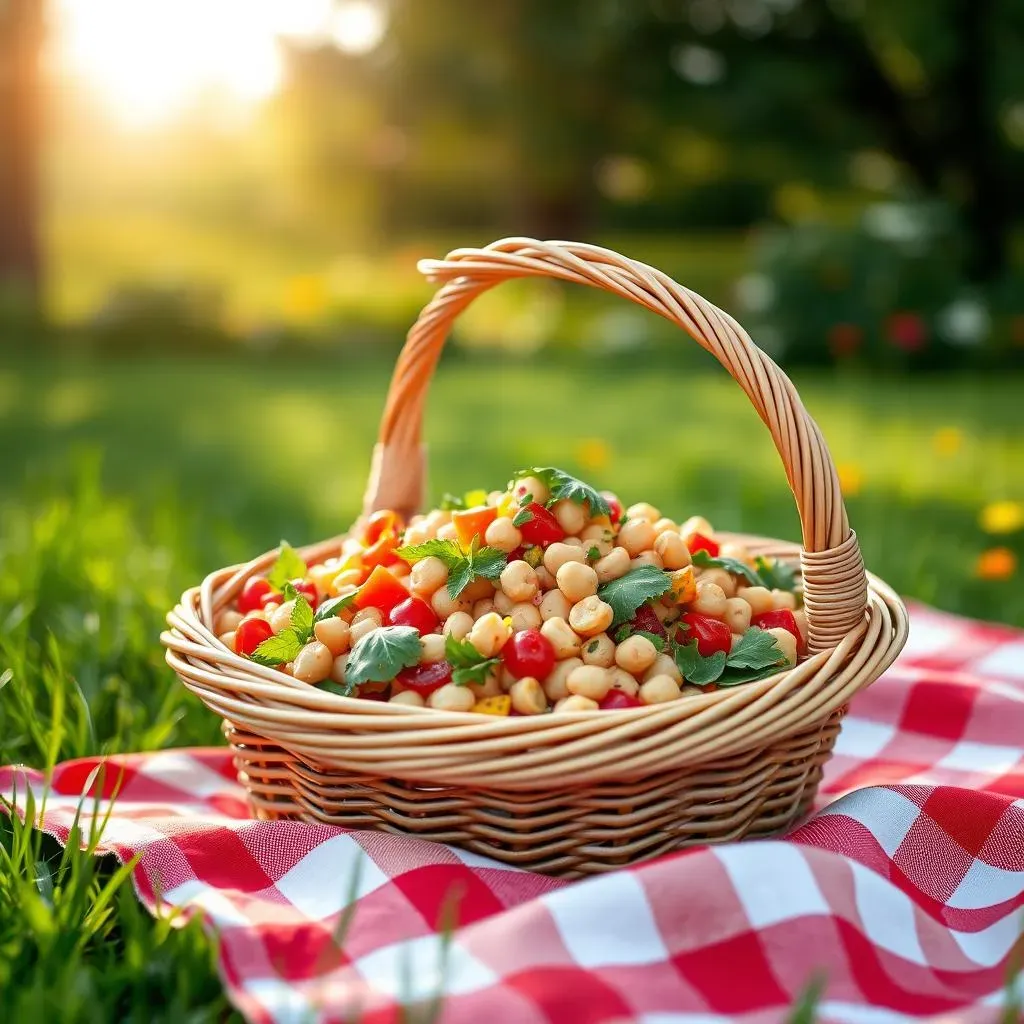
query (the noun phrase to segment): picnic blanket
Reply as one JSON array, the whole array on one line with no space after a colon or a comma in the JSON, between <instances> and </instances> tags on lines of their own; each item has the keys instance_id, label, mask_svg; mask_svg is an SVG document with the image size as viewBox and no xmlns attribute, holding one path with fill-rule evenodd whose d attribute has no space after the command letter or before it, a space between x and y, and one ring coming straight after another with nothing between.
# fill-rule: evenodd
<instances>
[{"instance_id":1,"label":"picnic blanket","mask_svg":"<svg viewBox=\"0 0 1024 1024\"><path fill-rule=\"evenodd\" d=\"M68 762L56 768L41 825L63 842L83 791L101 785L104 798L120 787L100 848L123 859L142 854L133 876L139 897L153 913L204 911L207 928L219 937L219 968L230 1000L252 1022L440 1020L444 1024L712 1023L785 1021L816 972L823 982L817 1020L858 1024L919 1020L976 1022L1004 1020L1007 970L1024 949L1024 632L915 607L908 647L896 665L853 703L823 786L821 810L786 838L697 848L587 881L565 882L501 866L469 853L415 839L301 823L252 821L225 750L177 750L112 758L98 775L99 758ZM0 769L0 792L42 795L45 781L36 771ZM85 818L107 807L85 801Z\"/></svg>"}]
</instances>

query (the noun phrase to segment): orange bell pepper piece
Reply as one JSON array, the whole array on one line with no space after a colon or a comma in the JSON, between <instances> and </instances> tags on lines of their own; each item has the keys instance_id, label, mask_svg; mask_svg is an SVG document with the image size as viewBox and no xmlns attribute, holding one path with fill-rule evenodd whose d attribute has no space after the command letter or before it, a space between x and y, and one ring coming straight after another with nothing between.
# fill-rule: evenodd
<instances>
[{"instance_id":1,"label":"orange bell pepper piece","mask_svg":"<svg viewBox=\"0 0 1024 1024\"><path fill-rule=\"evenodd\" d=\"M374 607L380 610L386 617L396 605L410 597L409 592L395 576L382 566L377 565L359 591L353 603L360 609Z\"/></svg>"},{"instance_id":2,"label":"orange bell pepper piece","mask_svg":"<svg viewBox=\"0 0 1024 1024\"><path fill-rule=\"evenodd\" d=\"M453 512L452 518L460 545L464 549L469 549L475 536L479 536L482 547L487 527L497 519L497 508L490 506L479 506L470 509Z\"/></svg>"}]
</instances>

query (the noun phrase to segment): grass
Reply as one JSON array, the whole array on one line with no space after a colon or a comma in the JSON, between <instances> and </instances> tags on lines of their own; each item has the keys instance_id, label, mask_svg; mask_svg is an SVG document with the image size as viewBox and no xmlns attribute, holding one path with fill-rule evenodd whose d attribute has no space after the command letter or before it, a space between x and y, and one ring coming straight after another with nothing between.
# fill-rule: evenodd
<instances>
[{"instance_id":1,"label":"grass","mask_svg":"<svg viewBox=\"0 0 1024 1024\"><path fill-rule=\"evenodd\" d=\"M389 369L375 360L326 355L298 360L250 355L238 358L87 361L45 358L0 361L0 641L0 763L23 762L42 767L66 757L219 741L218 724L170 675L157 640L164 614L182 590L214 568L267 549L285 537L298 544L343 531L358 509ZM560 464L632 500L647 499L678 516L705 513L716 525L796 538L798 525L779 461L761 424L728 378L696 363L638 365L590 358L547 367L486 357L448 359L434 387L428 417L432 493L501 484L514 467L532 462ZM1022 537L988 538L977 525L979 509L995 500L1024 501L1021 378L900 380L808 376L797 380L806 403L819 421L853 491L848 503L870 567L906 594L961 613L1024 625L1024 595L1017 581L981 581L973 575L976 555L998 542L1024 556ZM10 1020L221 1020L228 1011L211 968L211 950L194 926L180 931L151 921L113 868L0 818L0 991L17 993Z\"/></svg>"}]
</instances>

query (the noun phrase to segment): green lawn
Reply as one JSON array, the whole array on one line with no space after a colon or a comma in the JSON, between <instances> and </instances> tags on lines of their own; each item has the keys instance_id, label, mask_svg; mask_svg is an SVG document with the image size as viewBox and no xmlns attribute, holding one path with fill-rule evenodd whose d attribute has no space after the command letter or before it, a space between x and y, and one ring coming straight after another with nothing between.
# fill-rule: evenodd
<instances>
[{"instance_id":1,"label":"green lawn","mask_svg":"<svg viewBox=\"0 0 1024 1024\"><path fill-rule=\"evenodd\" d=\"M182 590L213 568L269 548L282 537L301 544L344 530L358 509L389 369L375 359L336 355L80 362L52 356L0 365L0 670L0 759L43 766L57 757L218 741L217 722L179 686L165 667L158 639L164 613ZM481 356L449 360L441 369L429 411L433 493L501 484L518 465L534 462L560 464L631 500L648 499L677 517L701 512L718 526L796 538L796 517L777 456L761 424L728 378L692 360L646 365L588 359L546 367ZM978 526L979 509L996 500L1024 501L1024 378L879 380L811 376L797 381L847 478L861 486L848 505L870 568L906 594L961 613L1024 625L1024 591L1018 579L985 582L974 577L974 561L985 548L1005 544L1024 557L1023 536L989 537ZM113 914L85 915L111 871L0 822L0 991L11 1020L220 1020L225 1009L202 937L151 924L125 885L112 894Z\"/></svg>"}]
</instances>

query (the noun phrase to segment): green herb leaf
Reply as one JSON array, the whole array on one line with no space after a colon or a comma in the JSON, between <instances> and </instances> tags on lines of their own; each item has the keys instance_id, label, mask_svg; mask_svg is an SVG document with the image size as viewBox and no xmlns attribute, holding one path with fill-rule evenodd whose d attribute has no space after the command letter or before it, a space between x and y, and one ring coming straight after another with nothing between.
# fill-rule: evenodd
<instances>
[{"instance_id":1,"label":"green herb leaf","mask_svg":"<svg viewBox=\"0 0 1024 1024\"><path fill-rule=\"evenodd\" d=\"M726 665L726 654L722 651L716 651L713 655L706 657L700 654L697 645L697 641L693 640L685 644L677 646L674 653L676 663L685 681L690 684L700 686L717 681L722 675Z\"/></svg>"},{"instance_id":2,"label":"green herb leaf","mask_svg":"<svg viewBox=\"0 0 1024 1024\"><path fill-rule=\"evenodd\" d=\"M455 685L484 684L488 676L501 666L501 658L487 658L480 654L469 640L459 640L449 634L445 645L446 659L453 667L452 681Z\"/></svg>"},{"instance_id":3,"label":"green herb leaf","mask_svg":"<svg viewBox=\"0 0 1024 1024\"><path fill-rule=\"evenodd\" d=\"M594 561L598 560L601 556L599 548L596 546L592 546L587 553L587 557L589 561Z\"/></svg>"},{"instance_id":4,"label":"green herb leaf","mask_svg":"<svg viewBox=\"0 0 1024 1024\"><path fill-rule=\"evenodd\" d=\"M570 500L578 504L589 504L590 516L610 515L610 506L600 493L588 484L555 467L536 467L517 472L516 478L533 475L542 480L550 488L551 496L548 502L549 506L559 500Z\"/></svg>"},{"instance_id":5,"label":"green herb leaf","mask_svg":"<svg viewBox=\"0 0 1024 1024\"><path fill-rule=\"evenodd\" d=\"M758 573L764 586L770 590L775 589L791 592L795 591L797 585L796 572L793 568L782 561L777 559L770 561L760 555L755 560Z\"/></svg>"},{"instance_id":6,"label":"green herb leaf","mask_svg":"<svg viewBox=\"0 0 1024 1024\"><path fill-rule=\"evenodd\" d=\"M338 615L352 604L358 595L358 590L346 595L326 600L319 605L314 616L314 623L322 621Z\"/></svg>"},{"instance_id":7,"label":"green herb leaf","mask_svg":"<svg viewBox=\"0 0 1024 1024\"><path fill-rule=\"evenodd\" d=\"M295 595L291 618L291 628L302 643L307 643L313 635L314 619L313 609L307 599L301 595Z\"/></svg>"},{"instance_id":8,"label":"green herb leaf","mask_svg":"<svg viewBox=\"0 0 1024 1024\"><path fill-rule=\"evenodd\" d=\"M639 607L648 600L659 597L671 587L671 579L668 574L652 565L642 565L620 577L603 584L598 590L598 596L612 607L614 615L613 626L631 619Z\"/></svg>"},{"instance_id":9,"label":"green herb leaf","mask_svg":"<svg viewBox=\"0 0 1024 1024\"><path fill-rule=\"evenodd\" d=\"M357 688L355 684L347 679L344 683L338 683L332 680L325 680L317 684L317 688L343 696L352 696Z\"/></svg>"},{"instance_id":10,"label":"green herb leaf","mask_svg":"<svg viewBox=\"0 0 1024 1024\"><path fill-rule=\"evenodd\" d=\"M474 579L473 567L470 561L464 560L454 568L450 569L447 584L448 593L452 600L456 599L461 593Z\"/></svg>"},{"instance_id":11,"label":"green herb leaf","mask_svg":"<svg viewBox=\"0 0 1024 1024\"><path fill-rule=\"evenodd\" d=\"M727 669L717 681L717 685L722 688L734 686L771 677L785 670L786 666L782 664L778 664L758 669L745 670L741 669Z\"/></svg>"},{"instance_id":12,"label":"green herb leaf","mask_svg":"<svg viewBox=\"0 0 1024 1024\"><path fill-rule=\"evenodd\" d=\"M507 553L491 547L478 547L478 539L474 538L469 553L464 553L455 541L432 539L419 545L398 548L395 554L411 564L424 558L433 556L442 560L449 569L447 589L453 600L478 576L496 580L507 565Z\"/></svg>"},{"instance_id":13,"label":"green herb leaf","mask_svg":"<svg viewBox=\"0 0 1024 1024\"><path fill-rule=\"evenodd\" d=\"M507 553L494 548L486 546L471 552L471 561L475 575L491 579L498 578L507 565Z\"/></svg>"},{"instance_id":14,"label":"green herb leaf","mask_svg":"<svg viewBox=\"0 0 1024 1024\"><path fill-rule=\"evenodd\" d=\"M466 558L457 542L450 540L432 539L418 545L398 547L395 554L411 565L427 557L437 557L451 569Z\"/></svg>"},{"instance_id":15,"label":"green herb leaf","mask_svg":"<svg viewBox=\"0 0 1024 1024\"><path fill-rule=\"evenodd\" d=\"M377 629L363 636L351 650L345 672L346 682L355 686L372 681L391 681L404 668L413 666L419 662L421 654L420 634L415 628L406 626L386 626Z\"/></svg>"},{"instance_id":16,"label":"green herb leaf","mask_svg":"<svg viewBox=\"0 0 1024 1024\"><path fill-rule=\"evenodd\" d=\"M527 508L523 507L513 518L512 525L517 528L522 526L534 520L534 514Z\"/></svg>"},{"instance_id":17,"label":"green herb leaf","mask_svg":"<svg viewBox=\"0 0 1024 1024\"><path fill-rule=\"evenodd\" d=\"M307 569L306 563L286 541L282 541L280 547L278 556L267 575L268 582L277 590L282 590L285 584L292 579L305 577Z\"/></svg>"},{"instance_id":18,"label":"green herb leaf","mask_svg":"<svg viewBox=\"0 0 1024 1024\"><path fill-rule=\"evenodd\" d=\"M641 636L650 641L659 653L665 652L666 644L666 638L658 634L645 630L633 630L630 624L626 623L617 630L614 636L614 640L618 645L633 636Z\"/></svg>"},{"instance_id":19,"label":"green herb leaf","mask_svg":"<svg viewBox=\"0 0 1024 1024\"><path fill-rule=\"evenodd\" d=\"M586 648L587 653L593 653L599 648L600 642L596 639L589 642Z\"/></svg>"},{"instance_id":20,"label":"green herb leaf","mask_svg":"<svg viewBox=\"0 0 1024 1024\"><path fill-rule=\"evenodd\" d=\"M251 660L259 664L272 667L292 661L302 649L304 642L293 629L285 629L261 642L250 656Z\"/></svg>"},{"instance_id":21,"label":"green herb leaf","mask_svg":"<svg viewBox=\"0 0 1024 1024\"><path fill-rule=\"evenodd\" d=\"M779 664L785 661L785 656L774 637L766 631L753 625L745 631L740 640L728 656L727 667L741 669L761 669Z\"/></svg>"},{"instance_id":22,"label":"green herb leaf","mask_svg":"<svg viewBox=\"0 0 1024 1024\"><path fill-rule=\"evenodd\" d=\"M467 508L464 498L446 492L443 496L440 503L440 509L445 511L462 510Z\"/></svg>"},{"instance_id":23,"label":"green herb leaf","mask_svg":"<svg viewBox=\"0 0 1024 1024\"><path fill-rule=\"evenodd\" d=\"M741 561L732 558L711 556L704 550L698 550L692 553L692 563L701 568L721 568L734 575L742 576L753 586L765 586L764 582L757 572Z\"/></svg>"}]
</instances>

